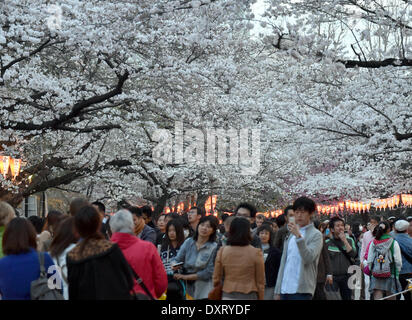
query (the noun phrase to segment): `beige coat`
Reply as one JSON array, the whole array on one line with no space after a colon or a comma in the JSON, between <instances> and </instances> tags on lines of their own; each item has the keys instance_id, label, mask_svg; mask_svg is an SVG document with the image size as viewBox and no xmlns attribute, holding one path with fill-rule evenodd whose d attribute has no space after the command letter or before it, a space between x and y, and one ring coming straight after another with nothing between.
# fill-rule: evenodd
<instances>
[{"instance_id":1,"label":"beige coat","mask_svg":"<svg viewBox=\"0 0 412 320\"><path fill-rule=\"evenodd\" d=\"M225 246L219 249L216 259L213 277L213 282L214 286L218 286L223 276L223 292L229 293L234 292L238 292L246 294L253 292L257 292L259 301L264 299L265 281L265 270L262 250L249 245L247 246Z\"/></svg>"}]
</instances>

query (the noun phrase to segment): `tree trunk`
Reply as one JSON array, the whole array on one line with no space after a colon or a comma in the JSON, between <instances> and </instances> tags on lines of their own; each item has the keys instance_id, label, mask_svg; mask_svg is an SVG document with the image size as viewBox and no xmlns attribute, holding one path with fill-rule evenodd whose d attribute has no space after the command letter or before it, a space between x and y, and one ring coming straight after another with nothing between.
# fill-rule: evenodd
<instances>
[{"instance_id":1,"label":"tree trunk","mask_svg":"<svg viewBox=\"0 0 412 320\"><path fill-rule=\"evenodd\" d=\"M166 203L169 198L169 196L167 195L165 195L158 199L158 200L155 204L152 220L156 221L157 219L163 211L166 205Z\"/></svg>"},{"instance_id":2,"label":"tree trunk","mask_svg":"<svg viewBox=\"0 0 412 320\"><path fill-rule=\"evenodd\" d=\"M205 212L205 202L208 200L206 199L210 196L207 194L199 193L196 202L196 207L200 208L201 209L204 214Z\"/></svg>"}]
</instances>

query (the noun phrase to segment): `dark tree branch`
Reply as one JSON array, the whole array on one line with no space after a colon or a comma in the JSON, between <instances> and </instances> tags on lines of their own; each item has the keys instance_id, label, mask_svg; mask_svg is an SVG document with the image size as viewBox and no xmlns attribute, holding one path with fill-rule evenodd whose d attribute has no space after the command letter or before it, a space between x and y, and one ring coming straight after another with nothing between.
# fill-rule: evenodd
<instances>
[{"instance_id":1,"label":"dark tree branch","mask_svg":"<svg viewBox=\"0 0 412 320\"><path fill-rule=\"evenodd\" d=\"M412 66L412 59L402 59L390 58L380 61L368 61L346 60L337 60L338 63L342 63L347 68L353 68L357 67L364 68L377 68L391 66L395 67L399 67Z\"/></svg>"},{"instance_id":2,"label":"dark tree branch","mask_svg":"<svg viewBox=\"0 0 412 320\"><path fill-rule=\"evenodd\" d=\"M394 135L395 135L395 138L399 141L408 140L406 139L411 139L412 137L412 133L402 134L396 131Z\"/></svg>"},{"instance_id":3,"label":"dark tree branch","mask_svg":"<svg viewBox=\"0 0 412 320\"><path fill-rule=\"evenodd\" d=\"M64 124L68 123L73 122L75 118L81 116L82 114L87 112L86 108L91 106L105 101L113 97L122 93L122 89L124 82L128 79L129 75L127 70L123 75L118 78L118 83L114 89L104 94L96 96L90 98L77 103L74 105L70 113L66 115L62 115L58 118L50 121L47 121L41 124L37 125L33 123L22 122L14 123L6 126L0 124L1 128L6 129L11 129L25 131L39 130L52 129L58 129Z\"/></svg>"},{"instance_id":4,"label":"dark tree branch","mask_svg":"<svg viewBox=\"0 0 412 320\"><path fill-rule=\"evenodd\" d=\"M47 40L36 49L34 51L30 52L28 56L25 56L17 58L1 68L0 74L1 78L2 78L7 70L15 64L21 61L25 60L41 51L45 48L59 43L64 43L64 41L58 41L51 43L51 38L50 38Z\"/></svg>"},{"instance_id":5,"label":"dark tree branch","mask_svg":"<svg viewBox=\"0 0 412 320\"><path fill-rule=\"evenodd\" d=\"M60 126L55 129L57 129L62 131L66 131L84 133L89 133L95 131L106 131L114 129L119 129L122 127L119 125L107 125L103 126L90 127L80 128L76 128L64 126Z\"/></svg>"},{"instance_id":6,"label":"dark tree branch","mask_svg":"<svg viewBox=\"0 0 412 320\"><path fill-rule=\"evenodd\" d=\"M356 51L353 44L351 44L351 47L353 51L358 58L359 61L362 61L360 54L356 52Z\"/></svg>"}]
</instances>

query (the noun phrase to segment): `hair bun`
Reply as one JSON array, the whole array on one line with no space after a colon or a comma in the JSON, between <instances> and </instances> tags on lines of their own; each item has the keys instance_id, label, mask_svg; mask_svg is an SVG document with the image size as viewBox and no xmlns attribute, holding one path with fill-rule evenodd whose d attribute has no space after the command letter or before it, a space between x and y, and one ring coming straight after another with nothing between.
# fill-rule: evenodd
<instances>
[{"instance_id":1,"label":"hair bun","mask_svg":"<svg viewBox=\"0 0 412 320\"><path fill-rule=\"evenodd\" d=\"M382 229L385 229L386 225L385 227L385 224L381 223L380 225L379 223L379 227Z\"/></svg>"}]
</instances>

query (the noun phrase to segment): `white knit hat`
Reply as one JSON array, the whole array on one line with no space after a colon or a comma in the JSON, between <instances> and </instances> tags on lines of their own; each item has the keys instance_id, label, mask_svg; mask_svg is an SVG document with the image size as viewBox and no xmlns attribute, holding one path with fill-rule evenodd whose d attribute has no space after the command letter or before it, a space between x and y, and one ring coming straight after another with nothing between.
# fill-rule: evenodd
<instances>
[{"instance_id":1,"label":"white knit hat","mask_svg":"<svg viewBox=\"0 0 412 320\"><path fill-rule=\"evenodd\" d=\"M406 231L407 230L409 226L409 222L405 220L398 220L395 224L395 229L400 232Z\"/></svg>"}]
</instances>

